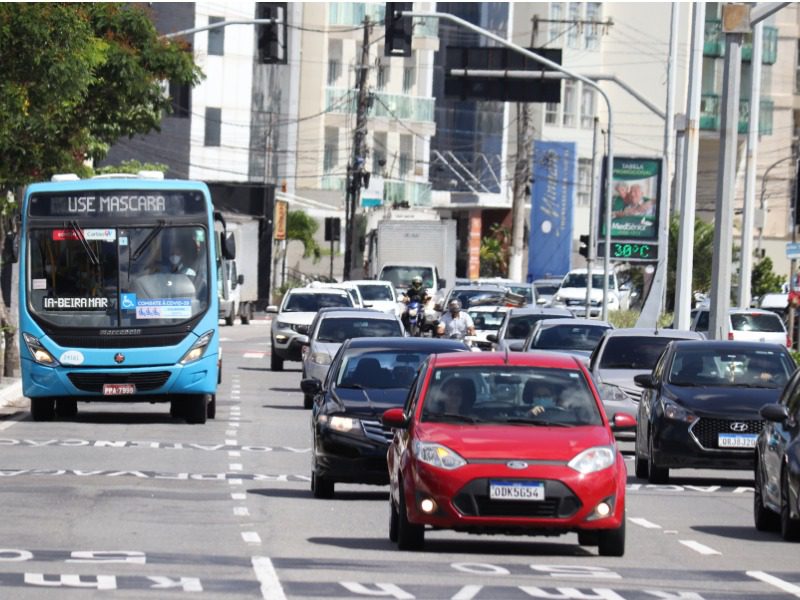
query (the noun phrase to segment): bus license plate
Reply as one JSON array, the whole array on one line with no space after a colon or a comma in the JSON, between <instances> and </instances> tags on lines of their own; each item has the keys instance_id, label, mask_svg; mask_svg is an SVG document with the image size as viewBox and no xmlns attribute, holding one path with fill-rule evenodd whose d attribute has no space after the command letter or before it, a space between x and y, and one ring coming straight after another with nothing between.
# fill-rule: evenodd
<instances>
[{"instance_id":1,"label":"bus license plate","mask_svg":"<svg viewBox=\"0 0 800 600\"><path fill-rule=\"evenodd\" d=\"M545 499L545 490L543 482L520 482L498 481L490 481L489 490L490 499L495 500L499 500L540 501Z\"/></svg>"},{"instance_id":2,"label":"bus license plate","mask_svg":"<svg viewBox=\"0 0 800 600\"><path fill-rule=\"evenodd\" d=\"M720 448L746 448L748 449L755 448L757 438L757 434L718 434L718 444Z\"/></svg>"},{"instance_id":3,"label":"bus license plate","mask_svg":"<svg viewBox=\"0 0 800 600\"><path fill-rule=\"evenodd\" d=\"M121 384L114 383L110 384L103 384L103 395L132 395L136 393L136 388L135 384Z\"/></svg>"}]
</instances>

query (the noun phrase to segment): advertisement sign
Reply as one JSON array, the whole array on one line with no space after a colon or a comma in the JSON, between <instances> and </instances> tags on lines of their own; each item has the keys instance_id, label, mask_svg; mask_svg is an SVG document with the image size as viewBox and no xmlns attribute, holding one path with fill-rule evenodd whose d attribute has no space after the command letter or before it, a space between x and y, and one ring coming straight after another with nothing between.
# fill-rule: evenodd
<instances>
[{"instance_id":1,"label":"advertisement sign","mask_svg":"<svg viewBox=\"0 0 800 600\"><path fill-rule=\"evenodd\" d=\"M661 159L615 157L612 176L611 239L640 240L658 240L658 221L662 164ZM600 218L600 237L605 236L604 218ZM605 215L605 205L601 209L601 215ZM605 179L602 190L606 189Z\"/></svg>"},{"instance_id":2,"label":"advertisement sign","mask_svg":"<svg viewBox=\"0 0 800 600\"><path fill-rule=\"evenodd\" d=\"M481 211L477 210L471 210L469 216L469 244L468 249L469 253L468 262L468 277L473 280L480 278L480 253L482 226L482 220Z\"/></svg>"},{"instance_id":3,"label":"advertisement sign","mask_svg":"<svg viewBox=\"0 0 800 600\"><path fill-rule=\"evenodd\" d=\"M286 232L288 209L288 202L280 200L275 200L275 210L273 234L274 240L286 240Z\"/></svg>"},{"instance_id":4,"label":"advertisement sign","mask_svg":"<svg viewBox=\"0 0 800 600\"><path fill-rule=\"evenodd\" d=\"M577 144L573 142L558 142L536 141L534 145L532 168L533 186L531 194L531 206L528 271L528 280L565 275L571 267L573 217L572 209L575 198L575 186L577 178Z\"/></svg>"},{"instance_id":5,"label":"advertisement sign","mask_svg":"<svg viewBox=\"0 0 800 600\"><path fill-rule=\"evenodd\" d=\"M369 180L369 185L361 191L361 207L375 207L383 205L384 191L384 178L376 175L372 175Z\"/></svg>"}]
</instances>

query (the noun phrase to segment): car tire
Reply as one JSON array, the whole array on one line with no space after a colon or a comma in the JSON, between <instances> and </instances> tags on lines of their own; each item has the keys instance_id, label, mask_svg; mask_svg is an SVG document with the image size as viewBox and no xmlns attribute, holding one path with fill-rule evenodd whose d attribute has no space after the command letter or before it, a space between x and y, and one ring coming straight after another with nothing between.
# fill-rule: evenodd
<instances>
[{"instance_id":1,"label":"car tire","mask_svg":"<svg viewBox=\"0 0 800 600\"><path fill-rule=\"evenodd\" d=\"M313 407L313 403L314 397L310 395L304 394L303 405L304 409L310 409Z\"/></svg>"},{"instance_id":2,"label":"car tire","mask_svg":"<svg viewBox=\"0 0 800 600\"><path fill-rule=\"evenodd\" d=\"M232 306L230 310L230 312L225 318L225 324L228 326L233 326L235 321L234 306Z\"/></svg>"},{"instance_id":3,"label":"car tire","mask_svg":"<svg viewBox=\"0 0 800 600\"><path fill-rule=\"evenodd\" d=\"M31 398L31 413L33 421L48 421L53 419L55 415L55 399L51 397L39 397L37 398Z\"/></svg>"},{"instance_id":4,"label":"car tire","mask_svg":"<svg viewBox=\"0 0 800 600\"><path fill-rule=\"evenodd\" d=\"M759 464L759 458L756 459L754 482L753 505L754 524L758 531L777 531L780 527L780 516L765 506L763 494L763 486L761 468Z\"/></svg>"},{"instance_id":5,"label":"car tire","mask_svg":"<svg viewBox=\"0 0 800 600\"><path fill-rule=\"evenodd\" d=\"M599 542L599 535L597 531L579 531L578 534L578 544L581 546L598 546Z\"/></svg>"},{"instance_id":6,"label":"car tire","mask_svg":"<svg viewBox=\"0 0 800 600\"><path fill-rule=\"evenodd\" d=\"M243 325L249 325L253 315L253 309L251 304L247 304L244 309L240 309L240 320Z\"/></svg>"},{"instance_id":7,"label":"car tire","mask_svg":"<svg viewBox=\"0 0 800 600\"><path fill-rule=\"evenodd\" d=\"M283 371L283 362L284 362L281 358L277 356L274 345L271 348L271 352L270 363L271 371L276 371L278 372Z\"/></svg>"},{"instance_id":8,"label":"car tire","mask_svg":"<svg viewBox=\"0 0 800 600\"><path fill-rule=\"evenodd\" d=\"M211 399L208 403L206 409L206 414L208 419L215 419L216 413L216 395L211 395Z\"/></svg>"},{"instance_id":9,"label":"car tire","mask_svg":"<svg viewBox=\"0 0 800 600\"><path fill-rule=\"evenodd\" d=\"M649 475L649 463L647 459L645 459L639 450L639 443L637 438L635 450L635 465L634 463L635 476L640 479L647 479Z\"/></svg>"},{"instance_id":10,"label":"car tire","mask_svg":"<svg viewBox=\"0 0 800 600\"><path fill-rule=\"evenodd\" d=\"M397 510L390 496L390 511L389 534L389 541L396 543L398 540L398 527L399 515Z\"/></svg>"},{"instance_id":11,"label":"car tire","mask_svg":"<svg viewBox=\"0 0 800 600\"><path fill-rule=\"evenodd\" d=\"M413 524L408 519L402 482L400 483L399 490L398 525L397 538L398 548L402 550L421 550L424 546L424 536L425 532L424 525Z\"/></svg>"},{"instance_id":12,"label":"car tire","mask_svg":"<svg viewBox=\"0 0 800 600\"><path fill-rule=\"evenodd\" d=\"M782 538L786 541L800 541L800 519L796 519L791 516L789 500L789 484L787 471L785 469L782 475L781 492L781 502L780 529Z\"/></svg>"},{"instance_id":13,"label":"car tire","mask_svg":"<svg viewBox=\"0 0 800 600\"><path fill-rule=\"evenodd\" d=\"M654 456L653 441L653 435L650 431L649 440L648 480L649 483L656 484L667 484L669 480L669 469L656 465Z\"/></svg>"},{"instance_id":14,"label":"car tire","mask_svg":"<svg viewBox=\"0 0 800 600\"><path fill-rule=\"evenodd\" d=\"M622 523L619 528L606 530L602 530L598 532L598 552L600 556L609 556L620 557L624 555L625 549L625 517L623 517Z\"/></svg>"},{"instance_id":15,"label":"car tire","mask_svg":"<svg viewBox=\"0 0 800 600\"><path fill-rule=\"evenodd\" d=\"M190 424L205 424L207 419L207 405L210 398L210 394L196 394L186 398L185 415L186 422Z\"/></svg>"},{"instance_id":16,"label":"car tire","mask_svg":"<svg viewBox=\"0 0 800 600\"><path fill-rule=\"evenodd\" d=\"M334 496L335 481L320 476L313 472L312 471L311 482L311 488L313 496L318 499L332 499Z\"/></svg>"},{"instance_id":17,"label":"car tire","mask_svg":"<svg viewBox=\"0 0 800 600\"><path fill-rule=\"evenodd\" d=\"M56 400L56 408L55 406L56 414L61 418L75 418L78 412L77 400L73 398L60 398Z\"/></svg>"}]
</instances>

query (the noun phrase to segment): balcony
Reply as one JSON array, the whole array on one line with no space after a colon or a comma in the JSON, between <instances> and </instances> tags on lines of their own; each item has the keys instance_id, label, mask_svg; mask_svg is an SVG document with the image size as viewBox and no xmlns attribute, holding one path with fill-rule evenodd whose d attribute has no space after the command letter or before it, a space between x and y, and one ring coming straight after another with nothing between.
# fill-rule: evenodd
<instances>
[{"instance_id":1,"label":"balcony","mask_svg":"<svg viewBox=\"0 0 800 600\"><path fill-rule=\"evenodd\" d=\"M704 56L713 57L725 57L725 35L722 31L722 24L720 19L710 19L705 21L704 50ZM775 63L777 59L778 30L774 27L764 26L762 42L762 64L771 65ZM745 34L742 49L742 61L750 61L752 57L752 34Z\"/></svg>"},{"instance_id":2,"label":"balcony","mask_svg":"<svg viewBox=\"0 0 800 600\"><path fill-rule=\"evenodd\" d=\"M703 94L701 98L701 112L699 126L701 130L712 131L718 131L721 123L721 97L716 94ZM770 100L762 98L759 104L759 135L771 135L773 128L773 117L774 103ZM748 129L750 110L750 99L740 99L739 112L738 133L746 134Z\"/></svg>"},{"instance_id":3,"label":"balcony","mask_svg":"<svg viewBox=\"0 0 800 600\"><path fill-rule=\"evenodd\" d=\"M434 122L435 99L428 97L421 97L397 94L390 94L376 90L371 107L368 112L368 117L381 117L394 118L406 121L427 122ZM348 90L341 88L330 88L326 89L326 111L333 113L356 113L356 90Z\"/></svg>"},{"instance_id":4,"label":"balcony","mask_svg":"<svg viewBox=\"0 0 800 600\"><path fill-rule=\"evenodd\" d=\"M429 182L422 182L386 179L384 183L384 203L392 206L406 202L411 207L427 207L431 206L431 191L432 187Z\"/></svg>"},{"instance_id":5,"label":"balcony","mask_svg":"<svg viewBox=\"0 0 800 600\"><path fill-rule=\"evenodd\" d=\"M383 24L385 17L385 3L329 3L328 24L332 26L339 26L356 27L363 24L364 18L368 16L373 23ZM430 18L414 18L413 37L438 38L438 19Z\"/></svg>"}]
</instances>

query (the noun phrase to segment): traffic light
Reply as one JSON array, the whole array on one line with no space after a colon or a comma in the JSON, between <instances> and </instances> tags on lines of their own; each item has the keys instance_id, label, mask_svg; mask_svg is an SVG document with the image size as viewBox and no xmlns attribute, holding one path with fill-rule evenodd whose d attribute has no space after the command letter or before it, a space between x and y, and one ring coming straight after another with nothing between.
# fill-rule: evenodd
<instances>
[{"instance_id":1,"label":"traffic light","mask_svg":"<svg viewBox=\"0 0 800 600\"><path fill-rule=\"evenodd\" d=\"M589 256L589 247L590 237L587 233L586 235L580 235L579 240L579 254L587 259Z\"/></svg>"},{"instance_id":2,"label":"traffic light","mask_svg":"<svg viewBox=\"0 0 800 600\"><path fill-rule=\"evenodd\" d=\"M286 32L287 2L257 2L256 19L273 19L274 22L267 24L261 24L257 26L257 45L259 62L263 64L287 64L286 39Z\"/></svg>"},{"instance_id":3,"label":"traffic light","mask_svg":"<svg viewBox=\"0 0 800 600\"><path fill-rule=\"evenodd\" d=\"M384 56L409 57L412 55L411 49L412 29L412 21L411 17L403 17L399 16L402 11L411 11L413 6L413 2L393 2L386 3L385 16L385 37Z\"/></svg>"}]
</instances>

